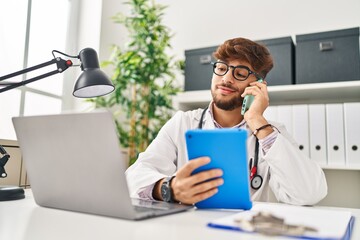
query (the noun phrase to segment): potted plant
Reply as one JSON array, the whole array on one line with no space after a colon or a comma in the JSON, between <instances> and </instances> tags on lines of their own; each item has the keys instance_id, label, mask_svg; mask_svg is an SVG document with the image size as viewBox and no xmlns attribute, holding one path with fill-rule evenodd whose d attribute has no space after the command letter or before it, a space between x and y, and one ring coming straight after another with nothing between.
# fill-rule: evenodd
<instances>
[{"instance_id":1,"label":"potted plant","mask_svg":"<svg viewBox=\"0 0 360 240\"><path fill-rule=\"evenodd\" d=\"M125 4L129 4L131 11L129 16L119 13L112 19L117 23L123 24L127 28L129 35L129 41L123 49L118 46L113 46L111 59L103 63L103 66L112 65L114 69L112 80L115 86L115 91L108 96L96 98L91 100L95 107L104 107L114 109L119 109L124 119L115 118L117 128L119 135L121 145L128 149L129 163L131 165L136 161L138 154L146 149L146 148L155 137L162 126L171 116L173 112L172 101L172 96L179 92L180 88L176 86L175 79L176 73L180 71L183 65L181 61L175 61L173 57L166 54L171 47L170 40L172 36L169 29L162 24L162 18L165 7L157 4L153 1L145 0L131 0ZM115 110L115 115L119 112Z\"/></svg>"}]
</instances>

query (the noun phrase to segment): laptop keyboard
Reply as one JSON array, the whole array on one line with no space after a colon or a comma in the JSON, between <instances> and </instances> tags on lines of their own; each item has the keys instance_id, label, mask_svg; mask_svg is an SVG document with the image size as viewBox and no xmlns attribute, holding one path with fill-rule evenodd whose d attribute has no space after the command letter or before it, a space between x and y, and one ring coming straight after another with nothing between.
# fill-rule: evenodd
<instances>
[{"instance_id":1,"label":"laptop keyboard","mask_svg":"<svg viewBox=\"0 0 360 240\"><path fill-rule=\"evenodd\" d=\"M132 200L132 204L135 211L139 217L138 219L140 219L155 216L159 216L169 214L171 213L184 211L192 207L191 206L174 204L169 203L160 201L154 201L141 199L137 199L133 198Z\"/></svg>"},{"instance_id":2,"label":"laptop keyboard","mask_svg":"<svg viewBox=\"0 0 360 240\"><path fill-rule=\"evenodd\" d=\"M154 213L159 212L159 213L164 211L167 209L161 208L148 207L140 206L134 206L134 208L136 212L147 213Z\"/></svg>"},{"instance_id":3,"label":"laptop keyboard","mask_svg":"<svg viewBox=\"0 0 360 240\"><path fill-rule=\"evenodd\" d=\"M156 201L147 200L139 199L132 199L132 203L134 207L135 206L143 208L154 209L163 210L167 210L173 207L169 204L164 202Z\"/></svg>"}]
</instances>

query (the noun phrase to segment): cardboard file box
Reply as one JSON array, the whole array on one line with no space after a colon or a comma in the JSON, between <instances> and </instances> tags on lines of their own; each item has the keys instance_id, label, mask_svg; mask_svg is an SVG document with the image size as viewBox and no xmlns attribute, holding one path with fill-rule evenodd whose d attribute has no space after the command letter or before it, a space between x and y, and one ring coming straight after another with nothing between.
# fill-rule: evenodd
<instances>
[{"instance_id":1,"label":"cardboard file box","mask_svg":"<svg viewBox=\"0 0 360 240\"><path fill-rule=\"evenodd\" d=\"M211 63L215 61L213 54L216 50L218 46L214 46L212 47L202 48L190 50L185 50L185 91L204 90L209 90L211 86L211 82L213 71Z\"/></svg>"},{"instance_id":2,"label":"cardboard file box","mask_svg":"<svg viewBox=\"0 0 360 240\"><path fill-rule=\"evenodd\" d=\"M256 41L259 43L265 45L268 49L273 58L274 64L273 68L266 77L266 79L268 86L281 85L287 85L295 83L295 64L294 59L295 47L291 37L284 37L282 38L278 38Z\"/></svg>"},{"instance_id":3,"label":"cardboard file box","mask_svg":"<svg viewBox=\"0 0 360 240\"><path fill-rule=\"evenodd\" d=\"M311 83L332 82L343 81L360 80L359 32L359 27L335 31L301 35L296 35L296 84Z\"/></svg>"}]
</instances>

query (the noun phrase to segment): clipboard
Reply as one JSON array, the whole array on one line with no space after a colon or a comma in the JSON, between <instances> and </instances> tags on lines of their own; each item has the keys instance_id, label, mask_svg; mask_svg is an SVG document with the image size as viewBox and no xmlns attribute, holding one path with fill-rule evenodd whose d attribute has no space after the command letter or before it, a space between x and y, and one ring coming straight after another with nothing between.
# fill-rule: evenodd
<instances>
[{"instance_id":1,"label":"clipboard","mask_svg":"<svg viewBox=\"0 0 360 240\"><path fill-rule=\"evenodd\" d=\"M350 240L353 227L356 218L348 211L319 208L298 206L284 204L270 203L255 203L251 210L247 211L243 211L229 216L214 220L208 223L207 227L218 228L228 230L239 231L253 234L257 234L254 232L250 232L243 229L234 220L242 218L246 219L250 218L255 214L259 212L266 212L282 218L289 224L310 226L318 230L317 232L306 232L301 236L291 236L292 238L311 239Z\"/></svg>"},{"instance_id":2,"label":"clipboard","mask_svg":"<svg viewBox=\"0 0 360 240\"><path fill-rule=\"evenodd\" d=\"M251 208L252 204L250 194L249 173L247 155L247 131L240 129L216 129L206 130L197 129L193 130L189 130L185 133L188 156L189 160L200 157L206 156L210 157L211 161L210 163L195 170L194 170L193 174L206 170L217 168L222 169L223 173L224 184L218 187L218 192L211 197L195 204L197 208L239 209L247 210Z\"/></svg>"}]
</instances>

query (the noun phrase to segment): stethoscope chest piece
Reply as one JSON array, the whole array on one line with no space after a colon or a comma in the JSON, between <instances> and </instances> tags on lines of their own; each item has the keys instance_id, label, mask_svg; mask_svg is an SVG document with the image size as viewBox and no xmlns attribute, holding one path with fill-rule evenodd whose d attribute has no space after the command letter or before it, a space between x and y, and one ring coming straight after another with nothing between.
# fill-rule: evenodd
<instances>
[{"instance_id":1,"label":"stethoscope chest piece","mask_svg":"<svg viewBox=\"0 0 360 240\"><path fill-rule=\"evenodd\" d=\"M251 180L251 186L254 190L258 190L262 185L263 179L260 175L255 175Z\"/></svg>"}]
</instances>

